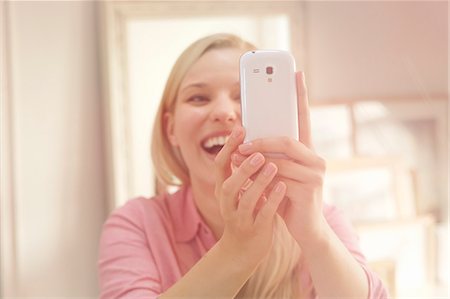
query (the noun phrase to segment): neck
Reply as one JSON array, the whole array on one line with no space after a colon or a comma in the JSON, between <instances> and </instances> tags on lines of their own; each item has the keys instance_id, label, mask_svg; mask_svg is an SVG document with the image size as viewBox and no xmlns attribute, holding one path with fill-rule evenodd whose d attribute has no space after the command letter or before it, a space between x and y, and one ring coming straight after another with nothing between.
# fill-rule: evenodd
<instances>
[{"instance_id":1,"label":"neck","mask_svg":"<svg viewBox=\"0 0 450 299\"><path fill-rule=\"evenodd\" d=\"M193 194L193 198L197 208L202 218L212 231L215 236L217 240L221 238L223 231L224 226L218 200L215 196L215 188L214 184L209 183L195 179L196 178L191 178L191 186Z\"/></svg>"}]
</instances>

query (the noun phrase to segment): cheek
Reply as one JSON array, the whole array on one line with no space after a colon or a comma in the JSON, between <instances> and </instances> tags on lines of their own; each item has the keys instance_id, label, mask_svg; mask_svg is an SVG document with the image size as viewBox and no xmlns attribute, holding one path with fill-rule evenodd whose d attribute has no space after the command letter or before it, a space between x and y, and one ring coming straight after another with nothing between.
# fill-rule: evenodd
<instances>
[{"instance_id":1,"label":"cheek","mask_svg":"<svg viewBox=\"0 0 450 299\"><path fill-rule=\"evenodd\" d=\"M195 140L195 136L199 133L201 127L204 122L206 115L205 111L188 110L190 111L185 110L183 111L180 110L175 122L174 127L174 133L177 137L178 140L191 141Z\"/></svg>"}]
</instances>

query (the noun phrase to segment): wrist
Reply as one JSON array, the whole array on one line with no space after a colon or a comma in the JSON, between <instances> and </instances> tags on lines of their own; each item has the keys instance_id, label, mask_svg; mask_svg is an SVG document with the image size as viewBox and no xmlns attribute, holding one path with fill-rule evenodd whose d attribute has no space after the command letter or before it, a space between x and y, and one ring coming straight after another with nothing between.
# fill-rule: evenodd
<instances>
[{"instance_id":1,"label":"wrist","mask_svg":"<svg viewBox=\"0 0 450 299\"><path fill-rule=\"evenodd\" d=\"M331 240L331 231L325 219L322 219L325 221L319 221L322 223L316 227L313 232L306 237L302 242L301 248L306 257L322 256L326 252L330 246Z\"/></svg>"},{"instance_id":2,"label":"wrist","mask_svg":"<svg viewBox=\"0 0 450 299\"><path fill-rule=\"evenodd\" d=\"M251 268L247 267L242 263L237 263L236 254L231 251L219 240L186 274L164 293L161 297L168 298L234 298L252 274L253 272ZM208 283L204 284L207 279Z\"/></svg>"},{"instance_id":3,"label":"wrist","mask_svg":"<svg viewBox=\"0 0 450 299\"><path fill-rule=\"evenodd\" d=\"M254 272L258 266L260 261L256 260L250 256L246 256L243 250L240 250L238 247L234 246L222 237L216 244L214 249L218 252L217 253L227 266L234 275L238 275L243 277L247 276L248 279Z\"/></svg>"},{"instance_id":4,"label":"wrist","mask_svg":"<svg viewBox=\"0 0 450 299\"><path fill-rule=\"evenodd\" d=\"M326 240L330 228L327 221L323 215L321 207L311 208L311 207L305 211L305 207L304 206L291 203L289 207L289 216L288 214L289 229L301 248L308 247L314 248Z\"/></svg>"}]
</instances>

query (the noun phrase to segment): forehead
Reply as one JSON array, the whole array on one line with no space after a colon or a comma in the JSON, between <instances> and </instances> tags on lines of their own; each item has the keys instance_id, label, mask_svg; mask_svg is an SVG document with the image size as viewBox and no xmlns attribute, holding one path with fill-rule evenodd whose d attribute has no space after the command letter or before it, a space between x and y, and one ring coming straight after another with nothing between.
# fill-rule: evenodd
<instances>
[{"instance_id":1,"label":"forehead","mask_svg":"<svg viewBox=\"0 0 450 299\"><path fill-rule=\"evenodd\" d=\"M208 51L195 62L186 74L180 86L180 89L193 83L206 82L214 78L221 77L225 77L232 78L239 81L239 59L243 51L242 49L228 48L224 49L216 49Z\"/></svg>"}]
</instances>

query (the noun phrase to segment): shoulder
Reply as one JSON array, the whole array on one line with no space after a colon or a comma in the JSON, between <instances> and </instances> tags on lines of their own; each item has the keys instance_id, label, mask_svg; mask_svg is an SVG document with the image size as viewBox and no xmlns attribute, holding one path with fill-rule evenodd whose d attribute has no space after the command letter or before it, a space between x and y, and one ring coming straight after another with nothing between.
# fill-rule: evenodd
<instances>
[{"instance_id":1,"label":"shoulder","mask_svg":"<svg viewBox=\"0 0 450 299\"><path fill-rule=\"evenodd\" d=\"M121 228L135 231L145 231L151 229L153 232L159 228L170 226L173 218L174 211L176 211L178 206L182 205L183 199L185 195L183 189L173 194L163 194L149 198L143 197L137 197L129 200L122 206L115 209L109 216L105 222L103 228L105 229L109 227Z\"/></svg>"},{"instance_id":2,"label":"shoulder","mask_svg":"<svg viewBox=\"0 0 450 299\"><path fill-rule=\"evenodd\" d=\"M137 197L129 200L122 206L115 209L109 216L105 224L106 225L116 222L127 222L132 223L139 226L144 226L144 224L150 220L154 220L167 218L167 208L165 202L165 194L160 196L152 197L153 198Z\"/></svg>"},{"instance_id":3,"label":"shoulder","mask_svg":"<svg viewBox=\"0 0 450 299\"><path fill-rule=\"evenodd\" d=\"M115 248L120 244L139 244L146 247L149 224L155 227L161 227L161 224L164 223L164 209L161 204L156 204L156 200L162 200L158 197L152 198L139 197L128 200L123 206L117 208L111 213L103 224L100 242L100 252L106 252L111 251L110 248Z\"/></svg>"},{"instance_id":4,"label":"shoulder","mask_svg":"<svg viewBox=\"0 0 450 299\"><path fill-rule=\"evenodd\" d=\"M151 198L139 197L131 199L122 206L117 208L111 213L103 226L99 245L98 262L99 280L102 292L100 298L115 298L127 296L140 297L152 297L152 294L160 294L167 284L167 277L175 277L167 265L175 260L171 250L171 240L173 228L169 205L174 195L165 194Z\"/></svg>"}]
</instances>

